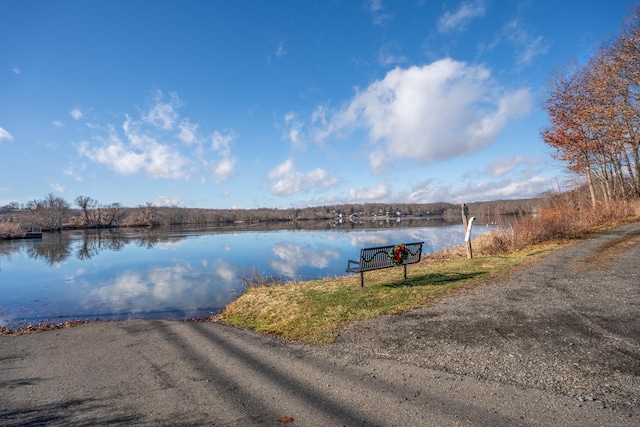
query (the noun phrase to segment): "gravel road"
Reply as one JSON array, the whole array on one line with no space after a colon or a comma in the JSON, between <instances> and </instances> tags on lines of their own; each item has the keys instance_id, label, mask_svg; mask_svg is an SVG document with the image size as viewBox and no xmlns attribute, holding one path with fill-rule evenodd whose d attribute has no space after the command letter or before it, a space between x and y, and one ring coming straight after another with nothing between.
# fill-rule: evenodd
<instances>
[{"instance_id":1,"label":"gravel road","mask_svg":"<svg viewBox=\"0 0 640 427\"><path fill-rule=\"evenodd\" d=\"M204 425L227 426L295 425L306 426L518 426L616 426L640 424L640 275L640 224L631 224L567 247L508 278L409 313L349 324L341 332L335 345L312 347L209 322L133 321L89 324L73 328L12 337L0 337L0 426L46 425Z\"/></svg>"}]
</instances>

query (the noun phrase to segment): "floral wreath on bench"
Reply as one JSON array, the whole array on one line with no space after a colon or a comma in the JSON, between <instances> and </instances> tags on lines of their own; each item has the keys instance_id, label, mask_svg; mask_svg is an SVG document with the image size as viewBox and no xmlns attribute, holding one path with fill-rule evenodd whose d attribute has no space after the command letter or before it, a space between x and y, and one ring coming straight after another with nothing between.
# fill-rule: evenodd
<instances>
[{"instance_id":1,"label":"floral wreath on bench","mask_svg":"<svg viewBox=\"0 0 640 427\"><path fill-rule=\"evenodd\" d=\"M393 248L388 254L389 261L396 266L404 265L403 264L407 259L409 255L409 252L404 243L399 243L401 244L396 244Z\"/></svg>"}]
</instances>

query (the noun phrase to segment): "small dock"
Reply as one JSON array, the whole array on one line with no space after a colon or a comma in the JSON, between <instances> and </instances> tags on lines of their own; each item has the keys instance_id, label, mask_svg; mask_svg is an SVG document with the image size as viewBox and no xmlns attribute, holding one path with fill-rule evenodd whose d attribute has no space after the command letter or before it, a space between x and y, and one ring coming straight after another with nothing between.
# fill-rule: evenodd
<instances>
[{"instance_id":1,"label":"small dock","mask_svg":"<svg viewBox=\"0 0 640 427\"><path fill-rule=\"evenodd\" d=\"M42 230L41 228L39 229L33 229L29 231L26 232L25 237L27 239L33 239L42 238Z\"/></svg>"}]
</instances>

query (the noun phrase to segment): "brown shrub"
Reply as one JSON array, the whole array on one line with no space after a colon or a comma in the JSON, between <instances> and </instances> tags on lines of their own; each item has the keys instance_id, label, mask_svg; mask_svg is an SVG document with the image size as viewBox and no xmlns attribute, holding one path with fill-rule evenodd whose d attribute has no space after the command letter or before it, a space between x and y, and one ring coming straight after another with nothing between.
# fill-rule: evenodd
<instances>
[{"instance_id":1,"label":"brown shrub","mask_svg":"<svg viewBox=\"0 0 640 427\"><path fill-rule=\"evenodd\" d=\"M500 226L497 230L473 238L473 253L481 255L494 255L512 252L537 244L565 239L578 238L593 232L602 227L620 225L624 223L640 220L640 200L614 202L593 208L579 204L569 198L563 198L551 196L542 203L538 212L534 215L512 218ZM441 256L463 256L467 253L462 245L461 247L442 251Z\"/></svg>"},{"instance_id":2,"label":"brown shrub","mask_svg":"<svg viewBox=\"0 0 640 427\"><path fill-rule=\"evenodd\" d=\"M24 236L25 232L19 223L14 223L6 221L4 222L0 222L0 240L14 238Z\"/></svg>"},{"instance_id":3,"label":"brown shrub","mask_svg":"<svg viewBox=\"0 0 640 427\"><path fill-rule=\"evenodd\" d=\"M550 198L541 205L539 211L534 215L513 218L497 230L484 235L479 236L473 240L473 252L478 254L493 255L520 250L532 245L566 239L578 238L590 233L603 226L614 226L629 222L640 220L640 200L613 202L593 209L589 206L582 206L569 199Z\"/></svg>"}]
</instances>

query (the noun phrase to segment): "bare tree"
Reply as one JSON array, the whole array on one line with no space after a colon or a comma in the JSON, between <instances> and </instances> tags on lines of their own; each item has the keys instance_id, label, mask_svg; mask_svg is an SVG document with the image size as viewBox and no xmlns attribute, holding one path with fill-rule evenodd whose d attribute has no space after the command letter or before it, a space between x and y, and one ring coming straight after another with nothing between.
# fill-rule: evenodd
<instances>
[{"instance_id":1,"label":"bare tree","mask_svg":"<svg viewBox=\"0 0 640 427\"><path fill-rule=\"evenodd\" d=\"M138 206L137 211L137 215L136 222L140 225L152 226L156 226L160 224L158 213L158 207L149 202L147 202L143 205Z\"/></svg>"},{"instance_id":2,"label":"bare tree","mask_svg":"<svg viewBox=\"0 0 640 427\"><path fill-rule=\"evenodd\" d=\"M110 227L117 226L121 223L124 218L125 214L122 208L121 204L116 202L102 207L101 212L101 222L102 226L106 227Z\"/></svg>"},{"instance_id":3,"label":"bare tree","mask_svg":"<svg viewBox=\"0 0 640 427\"><path fill-rule=\"evenodd\" d=\"M82 211L84 224L86 227L107 228L119 225L124 218L125 214L120 203L114 203L107 205L101 205L98 201L87 196L79 196L75 199L75 203Z\"/></svg>"},{"instance_id":4,"label":"bare tree","mask_svg":"<svg viewBox=\"0 0 640 427\"><path fill-rule=\"evenodd\" d=\"M99 223L98 213L97 211L98 205L97 201L87 196L78 196L75 200L75 204L81 209L83 217L84 225L87 227L98 227Z\"/></svg>"},{"instance_id":5,"label":"bare tree","mask_svg":"<svg viewBox=\"0 0 640 427\"><path fill-rule=\"evenodd\" d=\"M68 219L70 214L70 205L64 198L55 196L50 192L44 199L40 200L35 199L28 202L26 206L33 215L33 217L35 224L45 227L53 231L59 231Z\"/></svg>"}]
</instances>

